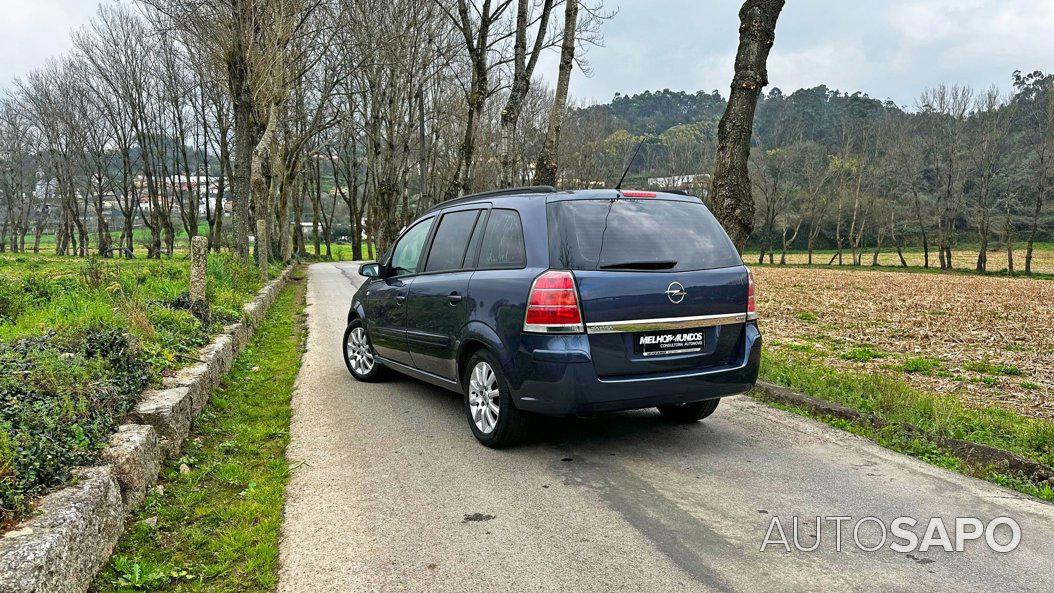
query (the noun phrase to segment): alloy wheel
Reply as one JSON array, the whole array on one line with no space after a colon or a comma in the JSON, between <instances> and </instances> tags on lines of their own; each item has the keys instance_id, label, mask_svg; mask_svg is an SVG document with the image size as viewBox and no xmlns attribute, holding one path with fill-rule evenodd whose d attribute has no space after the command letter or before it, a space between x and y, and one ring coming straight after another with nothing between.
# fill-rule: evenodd
<instances>
[{"instance_id":1,"label":"alloy wheel","mask_svg":"<svg viewBox=\"0 0 1054 593\"><path fill-rule=\"evenodd\" d=\"M477 429L483 434L490 434L495 428L498 421L500 410L499 391L496 374L487 362L481 361L474 367L470 377L469 390L469 403L472 419Z\"/></svg>"},{"instance_id":2,"label":"alloy wheel","mask_svg":"<svg viewBox=\"0 0 1054 593\"><path fill-rule=\"evenodd\" d=\"M358 375L367 375L374 367L374 358L367 340L365 330L361 327L356 327L350 333L346 345L346 356L354 372Z\"/></svg>"}]
</instances>

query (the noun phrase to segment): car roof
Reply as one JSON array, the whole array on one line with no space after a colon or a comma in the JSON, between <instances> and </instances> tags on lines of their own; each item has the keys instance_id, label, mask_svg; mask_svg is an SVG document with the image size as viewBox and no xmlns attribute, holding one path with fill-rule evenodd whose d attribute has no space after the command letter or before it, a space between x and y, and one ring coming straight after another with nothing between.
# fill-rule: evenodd
<instances>
[{"instance_id":1,"label":"car roof","mask_svg":"<svg viewBox=\"0 0 1054 593\"><path fill-rule=\"evenodd\" d=\"M523 203L523 199L534 200L541 200L546 203L559 201L578 200L612 199L622 197L628 199L636 199L632 196L626 196L622 194L637 190L596 189L576 190L565 190L559 191L554 188L546 186L533 186L474 194L442 202L432 207L421 216L432 214L456 206L463 206L484 203L495 203L509 201L509 206L514 206L519 203ZM655 197L646 199L657 199L680 201L700 201L698 197L677 193L654 191Z\"/></svg>"}]
</instances>

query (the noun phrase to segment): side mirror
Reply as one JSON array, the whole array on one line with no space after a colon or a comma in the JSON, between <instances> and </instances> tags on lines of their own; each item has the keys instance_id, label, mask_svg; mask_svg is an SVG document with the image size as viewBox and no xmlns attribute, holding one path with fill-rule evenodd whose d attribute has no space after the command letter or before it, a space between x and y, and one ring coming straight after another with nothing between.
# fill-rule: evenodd
<instances>
[{"instance_id":1,"label":"side mirror","mask_svg":"<svg viewBox=\"0 0 1054 593\"><path fill-rule=\"evenodd\" d=\"M375 263L368 263L360 266L359 271L359 275L369 278L375 278L380 277L380 268L379 264Z\"/></svg>"}]
</instances>

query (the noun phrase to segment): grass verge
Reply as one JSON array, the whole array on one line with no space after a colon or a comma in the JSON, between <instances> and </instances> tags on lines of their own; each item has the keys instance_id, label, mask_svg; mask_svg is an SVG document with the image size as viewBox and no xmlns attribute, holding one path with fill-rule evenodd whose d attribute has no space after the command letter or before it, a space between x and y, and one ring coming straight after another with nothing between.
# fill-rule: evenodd
<instances>
[{"instance_id":1,"label":"grass verge","mask_svg":"<svg viewBox=\"0 0 1054 593\"><path fill-rule=\"evenodd\" d=\"M1054 487L1047 483L1035 483L1023 476L1008 475L997 468L970 466L935 444L936 437L954 438L1011 451L1023 457L1049 465L1054 465L1054 422L1029 418L998 408L967 408L954 397L917 390L901 381L878 374L845 371L811 361L808 357L797 352L768 350L763 357L761 379L862 412L869 413L890 424L880 429L865 423L821 416L804 409L776 404L771 405L817 419L872 440L888 448L917 457L935 465L991 481L1054 503ZM918 427L927 438L920 438L899 427L902 422Z\"/></svg>"},{"instance_id":2,"label":"grass verge","mask_svg":"<svg viewBox=\"0 0 1054 593\"><path fill-rule=\"evenodd\" d=\"M244 351L237 357L222 386L213 392L178 460L170 460L162 470L160 486L151 493L119 543L109 564L97 577L94 587L97 592L151 591L272 592L277 582L278 542L285 488L289 469L284 453L289 440L290 401L300 364L305 332L302 320L306 282L298 269Z\"/></svg>"}]
</instances>

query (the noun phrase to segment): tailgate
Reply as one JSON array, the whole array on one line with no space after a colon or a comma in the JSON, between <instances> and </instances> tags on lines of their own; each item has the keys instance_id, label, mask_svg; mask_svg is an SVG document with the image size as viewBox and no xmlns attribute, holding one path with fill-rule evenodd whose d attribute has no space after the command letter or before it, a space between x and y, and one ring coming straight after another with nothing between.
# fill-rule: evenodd
<instances>
[{"instance_id":1,"label":"tailgate","mask_svg":"<svg viewBox=\"0 0 1054 593\"><path fill-rule=\"evenodd\" d=\"M593 361L598 376L634 375L703 369L729 364L735 357L745 321L748 281L748 271L743 265L729 268L676 272L632 271L575 271Z\"/></svg>"}]
</instances>

